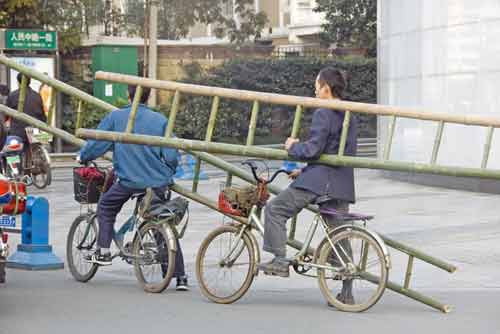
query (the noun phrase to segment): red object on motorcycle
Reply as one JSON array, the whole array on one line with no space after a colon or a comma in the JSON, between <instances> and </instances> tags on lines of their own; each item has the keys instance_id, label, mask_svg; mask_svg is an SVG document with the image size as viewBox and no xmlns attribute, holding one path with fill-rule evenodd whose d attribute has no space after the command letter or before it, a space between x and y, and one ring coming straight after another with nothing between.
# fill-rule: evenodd
<instances>
[{"instance_id":1,"label":"red object on motorcycle","mask_svg":"<svg viewBox=\"0 0 500 334\"><path fill-rule=\"evenodd\" d=\"M2 234L2 242L5 244L7 244L8 240L8 234L4 232Z\"/></svg>"},{"instance_id":2,"label":"red object on motorcycle","mask_svg":"<svg viewBox=\"0 0 500 334\"><path fill-rule=\"evenodd\" d=\"M24 213L26 209L26 203L27 197L26 186L24 183L5 180L0 180L0 198L8 198L8 203L4 204L0 204L0 214L15 215Z\"/></svg>"}]
</instances>

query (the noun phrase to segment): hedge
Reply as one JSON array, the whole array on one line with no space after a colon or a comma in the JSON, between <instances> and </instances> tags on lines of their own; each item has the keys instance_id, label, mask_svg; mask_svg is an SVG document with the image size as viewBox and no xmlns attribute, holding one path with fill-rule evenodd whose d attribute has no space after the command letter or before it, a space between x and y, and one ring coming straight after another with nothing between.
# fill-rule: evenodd
<instances>
[{"instance_id":1,"label":"hedge","mask_svg":"<svg viewBox=\"0 0 500 334\"><path fill-rule=\"evenodd\" d=\"M185 65L186 78L182 82L212 86L302 96L314 96L314 82L318 73L323 67L330 66L339 68L347 74L348 80L348 86L345 92L345 99L352 101L371 103L376 103L376 59L330 60L299 58L298 59L232 60L210 70L206 74L197 63ZM234 142L245 142L252 107L252 103L221 99L215 134L216 139ZM175 130L177 134L185 138L204 139L209 115L211 108L211 99L207 97L191 97L184 97L178 113ZM256 139L258 143L281 142L290 132L294 111L294 107L261 105L256 132ZM360 137L376 137L376 117L367 115L358 115L360 127ZM271 135L274 117L276 128L276 121L280 121L281 136ZM306 112L303 127L307 129L313 112ZM285 120L276 120L276 114L279 111L288 115ZM160 109L168 115L169 106L161 106ZM307 132L303 131L300 136L306 136Z\"/></svg>"}]
</instances>

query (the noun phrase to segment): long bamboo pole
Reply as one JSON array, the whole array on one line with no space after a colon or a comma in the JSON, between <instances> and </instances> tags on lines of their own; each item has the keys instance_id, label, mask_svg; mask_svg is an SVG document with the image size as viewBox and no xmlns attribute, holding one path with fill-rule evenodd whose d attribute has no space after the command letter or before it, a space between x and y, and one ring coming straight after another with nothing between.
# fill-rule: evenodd
<instances>
[{"instance_id":1,"label":"long bamboo pole","mask_svg":"<svg viewBox=\"0 0 500 334\"><path fill-rule=\"evenodd\" d=\"M80 138L138 144L173 147L184 150L195 151L202 151L210 153L215 153L258 158L278 160L291 160L286 150L258 147L253 146L249 147L240 145L221 143L214 143L194 140L167 138L152 136L127 134L115 132L84 129L79 129L77 134ZM351 156L323 155L314 162L332 166L343 166L359 168L365 168L396 171L402 171L461 177L472 177L492 179L500 179L500 170L489 170L478 168L474 168L447 166L443 166L412 162L390 161L381 160Z\"/></svg>"},{"instance_id":2,"label":"long bamboo pole","mask_svg":"<svg viewBox=\"0 0 500 334\"><path fill-rule=\"evenodd\" d=\"M22 113L23 111L24 113L24 108L27 90L28 88L28 78L26 75L22 75L22 78L21 83L19 88L18 105L18 111Z\"/></svg>"},{"instance_id":3,"label":"long bamboo pole","mask_svg":"<svg viewBox=\"0 0 500 334\"><path fill-rule=\"evenodd\" d=\"M500 118L472 115L461 115L433 112L421 109L403 108L395 106L381 105L346 101L344 100L328 100L316 98L302 97L224 88L204 86L167 81L154 80L128 75L97 71L95 77L97 79L122 83L139 84L147 87L173 91L177 90L191 95L216 96L245 101L258 101L263 104L294 105L292 106L301 105L305 108L325 108L341 110L348 110L355 112L387 116L392 116L433 121L443 121L449 123L455 123L468 125L500 127Z\"/></svg>"}]
</instances>

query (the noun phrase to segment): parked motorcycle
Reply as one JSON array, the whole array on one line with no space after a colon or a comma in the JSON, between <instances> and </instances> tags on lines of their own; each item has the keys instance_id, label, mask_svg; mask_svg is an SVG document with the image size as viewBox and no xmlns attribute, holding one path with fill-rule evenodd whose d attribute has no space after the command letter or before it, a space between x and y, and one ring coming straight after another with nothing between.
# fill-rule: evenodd
<instances>
[{"instance_id":1,"label":"parked motorcycle","mask_svg":"<svg viewBox=\"0 0 500 334\"><path fill-rule=\"evenodd\" d=\"M16 136L8 136L5 144L0 153L0 172L10 179L26 183L28 185L32 184L41 190L51 183L51 170L50 166L51 160L45 145L48 145L52 139L52 136L35 128L26 128L28 143L23 143L22 139Z\"/></svg>"}]
</instances>

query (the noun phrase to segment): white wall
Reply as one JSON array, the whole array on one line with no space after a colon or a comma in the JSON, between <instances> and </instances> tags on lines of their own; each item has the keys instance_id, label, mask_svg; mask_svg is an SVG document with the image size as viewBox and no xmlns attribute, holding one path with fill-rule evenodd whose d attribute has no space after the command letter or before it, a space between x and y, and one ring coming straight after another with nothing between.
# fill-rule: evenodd
<instances>
[{"instance_id":1,"label":"white wall","mask_svg":"<svg viewBox=\"0 0 500 334\"><path fill-rule=\"evenodd\" d=\"M424 108L430 111L475 115L500 116L500 0L379 0L379 103L401 106ZM446 124L438 160L439 164L480 167L486 132L485 128L470 127ZM436 130L436 123L398 119L391 155L392 159L408 161L429 162ZM500 168L500 130L494 136L488 168ZM379 125L379 151L381 155L387 130L387 119L382 119Z\"/></svg>"}]
</instances>

